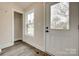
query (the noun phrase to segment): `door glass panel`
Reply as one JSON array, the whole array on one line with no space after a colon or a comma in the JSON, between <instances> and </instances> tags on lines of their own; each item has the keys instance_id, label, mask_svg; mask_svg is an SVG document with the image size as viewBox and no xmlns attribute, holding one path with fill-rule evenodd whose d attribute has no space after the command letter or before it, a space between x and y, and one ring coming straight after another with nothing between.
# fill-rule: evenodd
<instances>
[{"instance_id":1,"label":"door glass panel","mask_svg":"<svg viewBox=\"0 0 79 59\"><path fill-rule=\"evenodd\" d=\"M51 5L50 8L50 29L64 29L68 30L69 28L69 3L67 2L63 3L65 2L60 2L62 3L58 3L54 5Z\"/></svg>"}]
</instances>

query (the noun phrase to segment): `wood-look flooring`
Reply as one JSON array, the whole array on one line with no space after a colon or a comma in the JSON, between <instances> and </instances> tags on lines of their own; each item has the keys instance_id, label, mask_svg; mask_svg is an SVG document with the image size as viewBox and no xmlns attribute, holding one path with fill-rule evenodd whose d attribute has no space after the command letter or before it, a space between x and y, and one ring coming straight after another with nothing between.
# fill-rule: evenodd
<instances>
[{"instance_id":1,"label":"wood-look flooring","mask_svg":"<svg viewBox=\"0 0 79 59\"><path fill-rule=\"evenodd\" d=\"M46 55L42 52L41 52L38 50L32 47L25 43L21 41L19 41L15 42L15 44L13 46L3 49L1 54L0 55L1 56L42 56Z\"/></svg>"}]
</instances>

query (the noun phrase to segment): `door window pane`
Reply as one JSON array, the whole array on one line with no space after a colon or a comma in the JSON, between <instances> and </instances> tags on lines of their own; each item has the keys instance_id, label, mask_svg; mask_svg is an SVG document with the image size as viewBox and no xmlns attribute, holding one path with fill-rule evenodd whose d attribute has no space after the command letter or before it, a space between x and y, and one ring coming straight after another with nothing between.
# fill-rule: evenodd
<instances>
[{"instance_id":1,"label":"door window pane","mask_svg":"<svg viewBox=\"0 0 79 59\"><path fill-rule=\"evenodd\" d=\"M65 2L60 2L62 3L58 3L54 5L51 5L50 10L51 14L50 12L50 28L53 29L69 29L69 3L67 2L63 3Z\"/></svg>"}]
</instances>

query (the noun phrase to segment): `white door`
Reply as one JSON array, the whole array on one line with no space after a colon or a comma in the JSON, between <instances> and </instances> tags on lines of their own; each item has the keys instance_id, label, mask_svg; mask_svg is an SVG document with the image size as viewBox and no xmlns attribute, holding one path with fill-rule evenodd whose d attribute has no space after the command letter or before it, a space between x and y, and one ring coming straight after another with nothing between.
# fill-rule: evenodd
<instances>
[{"instance_id":1,"label":"white door","mask_svg":"<svg viewBox=\"0 0 79 59\"><path fill-rule=\"evenodd\" d=\"M45 13L46 18L46 25L45 23L46 27L46 52L50 53L52 55L71 55L76 54L74 52L76 51L73 44L74 44L74 40L73 42L74 39L74 35L73 37L74 30L73 26L75 25L74 22L75 24L74 19L74 13L75 13L73 9L74 6L72 5L74 5L73 2L71 6L68 6L71 4L67 3L62 3L64 2L60 3L55 3L51 2L53 3L46 3L46 6L45 4L46 10L45 8L46 12L45 10L46 14ZM72 25L70 30L69 22L70 20L70 25ZM69 18L69 14L71 14L72 17Z\"/></svg>"}]
</instances>

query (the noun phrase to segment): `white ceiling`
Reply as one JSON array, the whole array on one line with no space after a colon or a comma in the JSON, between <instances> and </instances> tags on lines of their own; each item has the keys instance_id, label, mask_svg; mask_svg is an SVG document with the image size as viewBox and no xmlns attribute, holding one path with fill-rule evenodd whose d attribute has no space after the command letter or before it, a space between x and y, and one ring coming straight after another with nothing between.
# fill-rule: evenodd
<instances>
[{"instance_id":1,"label":"white ceiling","mask_svg":"<svg viewBox=\"0 0 79 59\"><path fill-rule=\"evenodd\" d=\"M34 4L34 2L15 2L13 3L20 7L24 9L31 5L32 4Z\"/></svg>"}]
</instances>

